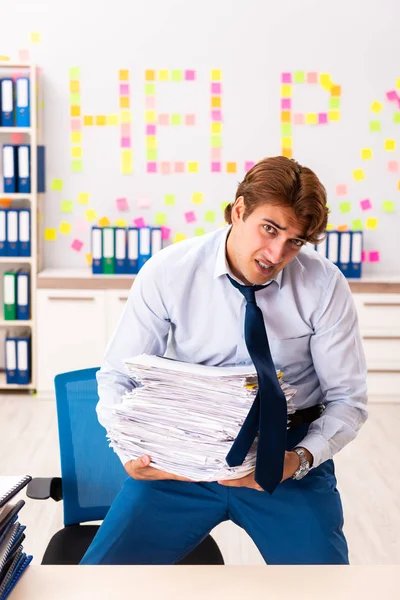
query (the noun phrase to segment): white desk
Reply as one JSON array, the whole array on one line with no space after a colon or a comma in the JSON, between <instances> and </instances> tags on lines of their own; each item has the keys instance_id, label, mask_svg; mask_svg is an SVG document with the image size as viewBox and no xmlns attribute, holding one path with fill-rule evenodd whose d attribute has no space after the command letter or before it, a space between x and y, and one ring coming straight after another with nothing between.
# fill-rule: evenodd
<instances>
[{"instance_id":1,"label":"white desk","mask_svg":"<svg viewBox=\"0 0 400 600\"><path fill-rule=\"evenodd\" d=\"M258 598L262 600L351 600L357 597L367 600L400 600L400 565L388 566L193 566L34 566L30 565L10 596L10 600L111 600L127 598L136 598L142 600L199 600L246 600Z\"/></svg>"}]
</instances>

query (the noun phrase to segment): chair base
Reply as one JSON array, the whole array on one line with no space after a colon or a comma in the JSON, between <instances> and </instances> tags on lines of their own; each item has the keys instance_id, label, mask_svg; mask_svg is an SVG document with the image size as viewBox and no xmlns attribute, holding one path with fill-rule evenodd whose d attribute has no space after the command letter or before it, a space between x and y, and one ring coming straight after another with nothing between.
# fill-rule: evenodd
<instances>
[{"instance_id":1,"label":"chair base","mask_svg":"<svg viewBox=\"0 0 400 600\"><path fill-rule=\"evenodd\" d=\"M47 547L42 560L42 565L78 565L92 541L99 527L98 525L79 525L74 525L68 526L54 534ZM209 534L196 548L180 561L176 564L181 565L224 565L224 561L218 545Z\"/></svg>"}]
</instances>

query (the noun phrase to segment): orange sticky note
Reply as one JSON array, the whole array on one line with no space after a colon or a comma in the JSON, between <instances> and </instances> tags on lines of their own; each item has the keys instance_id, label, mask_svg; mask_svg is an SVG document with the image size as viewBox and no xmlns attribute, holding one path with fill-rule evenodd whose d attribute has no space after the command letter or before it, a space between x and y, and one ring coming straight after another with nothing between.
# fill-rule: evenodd
<instances>
[{"instance_id":1,"label":"orange sticky note","mask_svg":"<svg viewBox=\"0 0 400 600\"><path fill-rule=\"evenodd\" d=\"M111 223L108 217L103 217L97 221L100 227L105 227L111 225Z\"/></svg>"}]
</instances>

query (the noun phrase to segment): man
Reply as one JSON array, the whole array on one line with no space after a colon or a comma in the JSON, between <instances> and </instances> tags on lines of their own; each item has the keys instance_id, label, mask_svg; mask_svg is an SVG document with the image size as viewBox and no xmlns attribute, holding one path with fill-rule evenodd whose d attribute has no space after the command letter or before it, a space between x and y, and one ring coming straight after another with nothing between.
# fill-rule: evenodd
<instances>
[{"instance_id":1,"label":"man","mask_svg":"<svg viewBox=\"0 0 400 600\"><path fill-rule=\"evenodd\" d=\"M327 223L326 192L316 175L309 169L284 157L263 159L251 169L239 185L234 203L227 207L225 214L228 226L199 238L187 240L164 249L147 262L136 278L116 331L107 348L104 362L98 374L99 391L98 418L107 430L112 420L112 408L134 384L124 372L122 359L142 353L164 355L188 362L218 366L251 364L244 333L246 302L241 290L265 283L254 298L263 315L274 367L284 371L285 380L298 389L294 400L298 413L287 433L282 459L282 478L272 493L266 492L257 482L254 473L241 479L222 482L195 482L152 468L149 457L120 456L129 477L115 500L81 564L174 564L190 552L220 522L229 519L246 530L268 564L348 564L348 548L343 532L343 513L331 457L354 438L367 417L366 368L353 301L347 282L337 267L317 253L307 242L316 243L324 233ZM270 456L260 458L266 468L276 460L272 449ZM326 408L320 417L320 405Z\"/></svg>"}]
</instances>

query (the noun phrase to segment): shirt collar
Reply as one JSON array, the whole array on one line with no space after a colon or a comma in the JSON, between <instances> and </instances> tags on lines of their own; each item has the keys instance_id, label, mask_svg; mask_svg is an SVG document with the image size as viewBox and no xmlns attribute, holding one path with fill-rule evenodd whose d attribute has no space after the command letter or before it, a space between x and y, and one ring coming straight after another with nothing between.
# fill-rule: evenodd
<instances>
[{"instance_id":1,"label":"shirt collar","mask_svg":"<svg viewBox=\"0 0 400 600\"><path fill-rule=\"evenodd\" d=\"M234 276L229 267L226 256L226 241L232 225L229 225L222 228L222 232L217 253L214 271L214 279L223 275L229 274L231 277L243 285L243 282L239 280ZM280 289L282 284L282 278L283 270L278 273L276 277L271 280L276 282Z\"/></svg>"}]
</instances>

